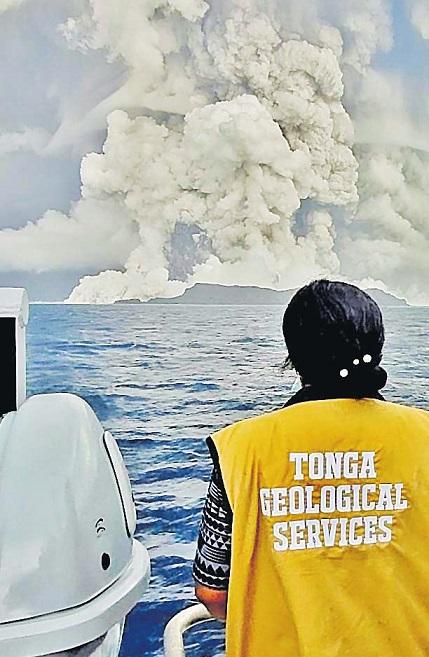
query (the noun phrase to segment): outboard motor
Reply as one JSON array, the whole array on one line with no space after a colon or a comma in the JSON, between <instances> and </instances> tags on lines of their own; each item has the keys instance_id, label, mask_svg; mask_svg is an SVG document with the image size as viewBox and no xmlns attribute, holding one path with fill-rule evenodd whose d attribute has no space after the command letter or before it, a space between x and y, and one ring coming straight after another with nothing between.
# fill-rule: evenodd
<instances>
[{"instance_id":1,"label":"outboard motor","mask_svg":"<svg viewBox=\"0 0 429 657\"><path fill-rule=\"evenodd\" d=\"M111 434L104 431L95 414L85 401L71 394L45 394L25 399L25 327L28 317L28 300L24 290L1 289L0 294L0 347L2 354L1 412L4 416L0 424L0 657L39 657L47 655L66 657L118 657L125 615L136 605L148 585L150 569L148 552L133 536L137 523L129 479L120 452Z\"/></svg>"}]
</instances>

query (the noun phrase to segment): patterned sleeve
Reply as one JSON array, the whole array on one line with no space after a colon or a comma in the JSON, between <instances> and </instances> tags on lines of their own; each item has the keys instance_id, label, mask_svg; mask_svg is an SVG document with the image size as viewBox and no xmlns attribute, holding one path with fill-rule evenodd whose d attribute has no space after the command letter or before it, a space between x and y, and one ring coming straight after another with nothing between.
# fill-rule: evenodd
<instances>
[{"instance_id":1,"label":"patterned sleeve","mask_svg":"<svg viewBox=\"0 0 429 657\"><path fill-rule=\"evenodd\" d=\"M230 571L231 553L232 511L225 490L214 446L209 438L208 445L214 462L214 466L202 515L196 553L193 568L193 576L197 583L213 589L228 590Z\"/></svg>"}]
</instances>

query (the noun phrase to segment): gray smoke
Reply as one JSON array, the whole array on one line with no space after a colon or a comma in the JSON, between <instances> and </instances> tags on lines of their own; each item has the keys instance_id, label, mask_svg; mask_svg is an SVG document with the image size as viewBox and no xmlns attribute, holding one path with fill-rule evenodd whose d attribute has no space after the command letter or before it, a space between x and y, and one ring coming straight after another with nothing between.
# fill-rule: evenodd
<instances>
[{"instance_id":1,"label":"gray smoke","mask_svg":"<svg viewBox=\"0 0 429 657\"><path fill-rule=\"evenodd\" d=\"M84 278L70 296L72 302L111 302L118 299L176 295L195 282L218 282L288 288L320 275L355 280L368 279L416 301L425 301L429 266L425 261L429 223L425 220L427 164L421 145L423 138L402 99L406 96L400 81L371 69L373 55L392 46L392 30L388 3L383 0L324 0L309 2L246 0L227 1L179 0L84 0L81 12L61 25L61 33L69 48L88 53L98 51L128 71L113 91L86 113L83 129L91 130L108 113L108 134L101 153L91 153L82 159L82 197L69 217L53 212L18 231L0 231L1 267L12 267L13 253L20 252L20 267L38 271L111 263L115 268ZM17 148L24 139L34 148L44 147L42 136L27 134L5 137L4 148ZM64 119L57 133L56 144L73 137L73 121ZM411 21L418 11L421 1L409 5Z\"/></svg>"}]
</instances>

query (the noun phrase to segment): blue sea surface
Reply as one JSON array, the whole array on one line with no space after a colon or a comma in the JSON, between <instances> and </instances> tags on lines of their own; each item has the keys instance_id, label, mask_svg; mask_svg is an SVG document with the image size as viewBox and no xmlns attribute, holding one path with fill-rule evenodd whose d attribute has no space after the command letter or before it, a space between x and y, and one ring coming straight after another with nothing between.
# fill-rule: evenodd
<instances>
[{"instance_id":1,"label":"blue sea surface","mask_svg":"<svg viewBox=\"0 0 429 657\"><path fill-rule=\"evenodd\" d=\"M117 439L129 471L138 511L137 537L149 548L152 564L151 586L144 598L128 617L121 657L159 657L162 653L162 630L171 616L194 601L191 572L200 515L211 470L205 439L212 431L236 420L279 408L289 397L294 375L280 371L285 355L281 332L282 307L276 306L195 306L134 304L109 306L32 305L29 327L29 393L71 392L81 396L91 404L103 424ZM429 342L427 338L429 308L400 307L384 309L387 338L384 363L390 375L385 394L388 400L428 408ZM222 652L223 636L221 623L209 623L187 634L188 657L213 657Z\"/></svg>"}]
</instances>

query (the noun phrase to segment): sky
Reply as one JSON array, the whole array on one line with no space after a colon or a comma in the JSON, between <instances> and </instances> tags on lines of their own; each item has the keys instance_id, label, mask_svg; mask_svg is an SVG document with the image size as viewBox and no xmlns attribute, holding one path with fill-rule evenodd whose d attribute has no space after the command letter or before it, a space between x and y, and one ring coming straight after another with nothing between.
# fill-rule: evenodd
<instances>
[{"instance_id":1,"label":"sky","mask_svg":"<svg viewBox=\"0 0 429 657\"><path fill-rule=\"evenodd\" d=\"M429 193L429 0L278 0L210 0L4 0L0 2L0 285L26 286L32 300L71 300L77 302L110 302L118 299L176 295L195 282L254 284L280 288L293 287L323 275L384 288L415 303L429 304L428 221L426 210Z\"/></svg>"}]
</instances>

